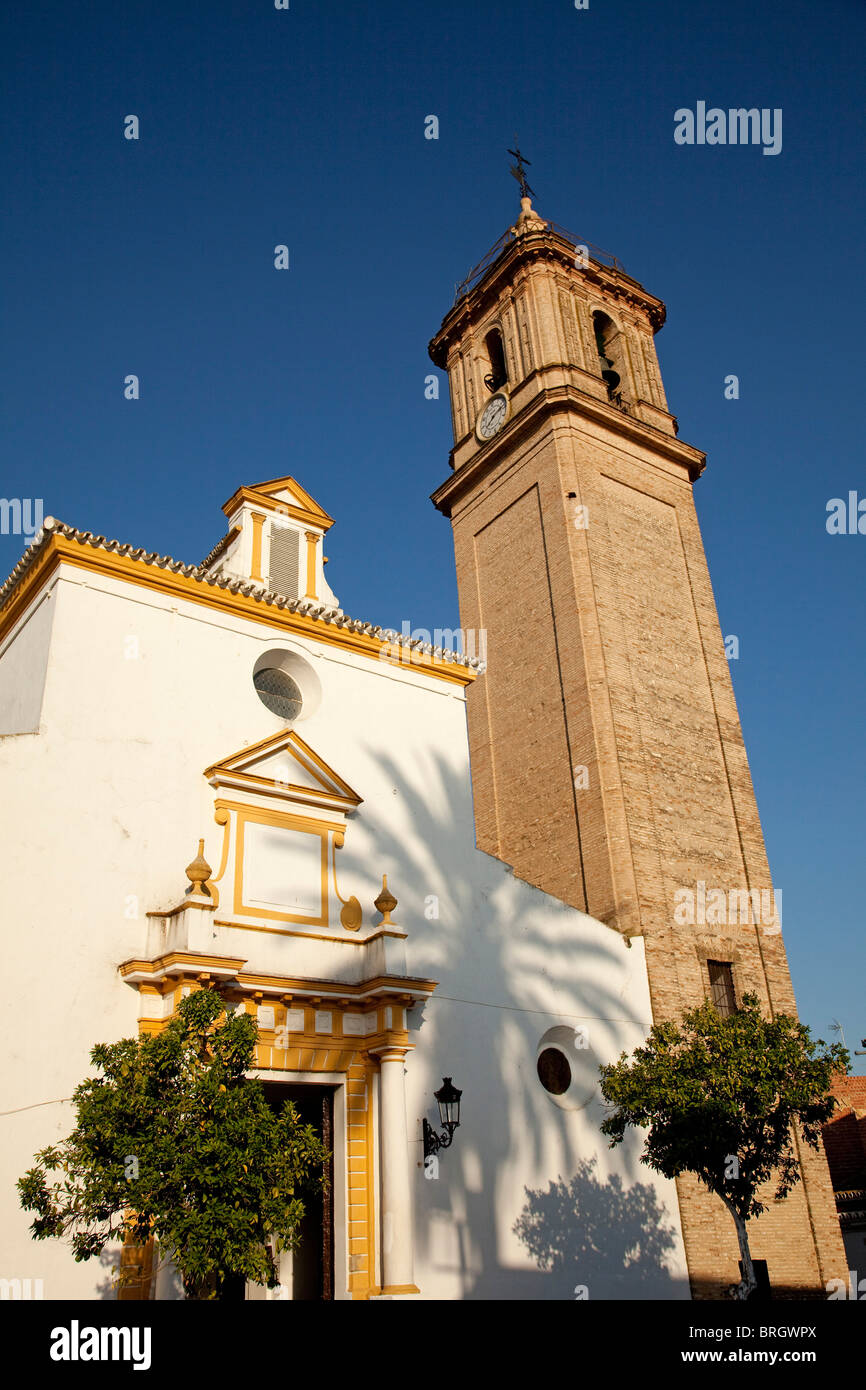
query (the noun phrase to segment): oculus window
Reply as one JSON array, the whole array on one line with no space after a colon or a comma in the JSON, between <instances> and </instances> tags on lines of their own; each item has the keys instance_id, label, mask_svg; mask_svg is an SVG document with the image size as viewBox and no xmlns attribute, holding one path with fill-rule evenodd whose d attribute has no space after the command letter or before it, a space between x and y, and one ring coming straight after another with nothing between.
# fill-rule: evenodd
<instances>
[{"instance_id":1,"label":"oculus window","mask_svg":"<svg viewBox=\"0 0 866 1390\"><path fill-rule=\"evenodd\" d=\"M303 698L298 684L288 673L276 667L265 667L254 673L253 684L260 699L267 709L288 723L293 722L300 714L303 707Z\"/></svg>"},{"instance_id":2,"label":"oculus window","mask_svg":"<svg viewBox=\"0 0 866 1390\"><path fill-rule=\"evenodd\" d=\"M565 1054L557 1048L547 1047L539 1056L537 1060L537 1072L542 1085L551 1095L562 1095L567 1091L571 1083L572 1077L571 1067Z\"/></svg>"}]
</instances>

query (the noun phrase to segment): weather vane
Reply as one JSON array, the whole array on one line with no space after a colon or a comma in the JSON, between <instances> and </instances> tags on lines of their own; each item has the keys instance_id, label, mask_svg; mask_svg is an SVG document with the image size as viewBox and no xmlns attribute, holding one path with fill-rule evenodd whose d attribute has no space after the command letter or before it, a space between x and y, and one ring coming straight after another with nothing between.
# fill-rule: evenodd
<instances>
[{"instance_id":1,"label":"weather vane","mask_svg":"<svg viewBox=\"0 0 866 1390\"><path fill-rule=\"evenodd\" d=\"M536 196L526 181L525 169L530 166L530 162L521 154L517 140L515 135L515 149L509 149L508 153L518 162L510 168L511 175L520 183L521 198Z\"/></svg>"}]
</instances>

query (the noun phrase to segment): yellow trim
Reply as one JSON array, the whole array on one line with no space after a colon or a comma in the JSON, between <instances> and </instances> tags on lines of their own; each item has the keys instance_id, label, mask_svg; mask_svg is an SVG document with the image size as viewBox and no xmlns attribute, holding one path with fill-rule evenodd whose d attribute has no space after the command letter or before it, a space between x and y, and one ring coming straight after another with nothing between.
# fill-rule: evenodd
<instances>
[{"instance_id":1,"label":"yellow trim","mask_svg":"<svg viewBox=\"0 0 866 1390\"><path fill-rule=\"evenodd\" d=\"M390 1003L406 1008L406 995L433 994L438 982L417 977L378 976L357 985L339 981L277 976L250 972L238 972L238 979L243 986L253 990L266 986L280 993L292 994L301 992L305 995L324 997L330 995L350 1000L370 998L370 1006L383 1007ZM372 991L383 987L387 993L372 996Z\"/></svg>"},{"instance_id":2,"label":"yellow trim","mask_svg":"<svg viewBox=\"0 0 866 1390\"><path fill-rule=\"evenodd\" d=\"M274 479L265 484L239 487L221 509L230 520L243 503L262 508L268 512L290 517L308 525L314 525L326 531L334 524L334 520L293 478ZM286 502L273 495L280 491L287 491L294 495L296 502Z\"/></svg>"},{"instance_id":3,"label":"yellow trim","mask_svg":"<svg viewBox=\"0 0 866 1390\"><path fill-rule=\"evenodd\" d=\"M360 938L349 938L310 931L302 931L286 928L279 928L214 918L214 925L249 931L267 931L274 934L311 940L320 940L343 945L365 946L380 936L391 936L397 939L408 939L408 934L400 931L374 932ZM168 916L168 913L157 913L151 914L160 917Z\"/></svg>"},{"instance_id":4,"label":"yellow trim","mask_svg":"<svg viewBox=\"0 0 866 1390\"><path fill-rule=\"evenodd\" d=\"M375 1191L373 1079L375 1064L368 1055L365 1059L365 1078L367 1085L367 1109L366 1142L367 1176L367 1263L368 1283L373 1286L376 1282L376 1210Z\"/></svg>"},{"instance_id":5,"label":"yellow trim","mask_svg":"<svg viewBox=\"0 0 866 1390\"><path fill-rule=\"evenodd\" d=\"M264 513L252 513L252 543L251 576L253 580L259 581L263 580L262 569L262 542L264 522L266 518Z\"/></svg>"},{"instance_id":6,"label":"yellow trim","mask_svg":"<svg viewBox=\"0 0 866 1390\"><path fill-rule=\"evenodd\" d=\"M319 533L306 531L305 535L307 544L306 565L306 597L313 599L317 598L316 589L316 549L319 538Z\"/></svg>"},{"instance_id":7,"label":"yellow trim","mask_svg":"<svg viewBox=\"0 0 866 1390\"><path fill-rule=\"evenodd\" d=\"M348 899L343 898L338 886L336 870L336 848L342 848L345 838L343 832L333 834L331 842L331 867L334 892L341 905L340 920L345 929L353 932L359 930L363 923L363 913L358 899L353 895Z\"/></svg>"},{"instance_id":8,"label":"yellow trim","mask_svg":"<svg viewBox=\"0 0 866 1390\"><path fill-rule=\"evenodd\" d=\"M243 619L258 623L269 629L301 636L380 662L382 649L390 650L394 644L384 639L353 632L274 605L263 605L260 599L235 593L198 578L188 576L82 542L53 534L40 557L13 590L0 619L0 642L4 639L26 608L37 588L54 574L61 562L116 580L138 584L176 600L181 599ZM395 659L386 663L465 687L476 679L477 671L428 656L420 656L414 649L410 665Z\"/></svg>"},{"instance_id":9,"label":"yellow trim","mask_svg":"<svg viewBox=\"0 0 866 1390\"><path fill-rule=\"evenodd\" d=\"M283 476L249 485L249 490L269 498L279 491L289 491L294 493L298 506L317 518L333 525L334 520L299 482L291 475Z\"/></svg>"},{"instance_id":10,"label":"yellow trim","mask_svg":"<svg viewBox=\"0 0 866 1390\"><path fill-rule=\"evenodd\" d=\"M306 923L312 926L329 926L328 866L329 855L328 838L331 831L343 830L343 826L285 812L267 811L240 805L227 807L236 813L235 865L233 910L236 915L274 920ZM320 887L320 913L316 915L279 912L245 903L243 883L245 828L248 821L274 828L283 828L318 836L321 842L320 859L321 872Z\"/></svg>"},{"instance_id":11,"label":"yellow trim","mask_svg":"<svg viewBox=\"0 0 866 1390\"><path fill-rule=\"evenodd\" d=\"M432 995L438 985L436 981L415 977L378 976L361 984L339 981L272 975L245 971L246 959L175 950L152 959L132 958L119 965L119 972L124 979L132 973L162 974L162 982L171 979L165 972L172 966L179 967L179 973L191 976L217 971L224 977L229 975L234 982L233 987L250 994L266 989L277 999L284 995L324 999L329 1008L336 1007L336 1000L345 999L348 1004L380 1009L390 1004L405 1008L416 1002L419 995ZM140 989L155 989L161 981L151 979L133 983ZM384 1043L373 1043L371 1034L369 1039L360 1037L354 1041L366 1045L385 1047ZM400 1047L406 1044L394 1043L389 1045ZM388 1031L406 1033L405 1029ZM385 992L372 994L381 988Z\"/></svg>"},{"instance_id":12,"label":"yellow trim","mask_svg":"<svg viewBox=\"0 0 866 1390\"><path fill-rule=\"evenodd\" d=\"M145 972L156 975L174 965L180 966L184 972L189 974L216 969L222 974L230 974L236 976L246 963L246 959L186 952L176 950L153 959L139 958L131 958L120 965L119 972L123 978L134 972ZM155 981L141 981L141 986L153 986Z\"/></svg>"},{"instance_id":13,"label":"yellow trim","mask_svg":"<svg viewBox=\"0 0 866 1390\"><path fill-rule=\"evenodd\" d=\"M229 807L218 804L215 810L215 822L224 829L221 859L218 875L209 881L209 886L213 887L222 879L227 866L231 833L231 819Z\"/></svg>"},{"instance_id":14,"label":"yellow trim","mask_svg":"<svg viewBox=\"0 0 866 1390\"><path fill-rule=\"evenodd\" d=\"M282 751L290 752L306 773L318 778L322 791L300 785L279 783L282 789L308 796L321 795L331 801L343 801L351 803L350 809L361 804L362 798L294 730L285 729L254 744L227 756L205 769L204 776L212 782L219 782L221 776L232 776L267 786L277 787L276 779L262 777L246 771L249 766ZM312 771L304 762L305 758L314 765Z\"/></svg>"},{"instance_id":15,"label":"yellow trim","mask_svg":"<svg viewBox=\"0 0 866 1390\"><path fill-rule=\"evenodd\" d=\"M211 780L214 785L235 787L239 790L247 790L265 795L271 794L278 788L283 799L290 798L303 799L315 805L320 805L325 809L345 811L345 799L336 793L323 791L301 784L279 782L275 779L238 771L225 774L216 774ZM360 803L355 801L350 809Z\"/></svg>"}]
</instances>

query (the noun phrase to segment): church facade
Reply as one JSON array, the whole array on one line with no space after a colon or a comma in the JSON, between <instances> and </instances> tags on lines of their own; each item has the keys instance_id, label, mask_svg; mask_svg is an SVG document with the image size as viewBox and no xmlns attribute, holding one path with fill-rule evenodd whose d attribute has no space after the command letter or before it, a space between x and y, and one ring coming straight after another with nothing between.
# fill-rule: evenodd
<instances>
[{"instance_id":1,"label":"church facade","mask_svg":"<svg viewBox=\"0 0 866 1390\"><path fill-rule=\"evenodd\" d=\"M326 580L323 547L332 519L294 477L241 485L224 506L226 533L201 564L186 564L49 519L0 592L0 767L10 990L5 1022L2 1279L38 1281L46 1299L114 1297L110 1266L121 1258L136 1271L136 1297L178 1298L178 1279L153 1250L113 1252L104 1264L76 1264L60 1242L33 1243L13 1190L35 1153L72 1128L71 1096L95 1043L161 1029L185 993L212 984L259 1022L256 1074L318 1126L333 1154L330 1194L311 1214L300 1253L283 1259L279 1291L247 1286L246 1298L580 1299L715 1296L739 1277L733 1223L717 1200L643 1169L636 1141L610 1151L602 1133L597 1067L640 1045L651 1025L712 993L722 1007L755 988L769 1008L795 1008L778 920L721 927L675 921L676 894L700 881L748 896L771 883L690 490L704 456L676 438L652 344L664 307L618 268L605 266L535 214L526 198L520 218L461 294L430 347L434 363L449 373L455 438L451 474L433 498L453 524L463 629L486 634L487 666L347 616ZM825 1159L803 1153L804 1183L756 1224L753 1248L777 1289L814 1295L845 1268ZM439 1131L435 1095L447 1077L463 1096L451 1145L425 1157L424 1122Z\"/></svg>"}]
</instances>

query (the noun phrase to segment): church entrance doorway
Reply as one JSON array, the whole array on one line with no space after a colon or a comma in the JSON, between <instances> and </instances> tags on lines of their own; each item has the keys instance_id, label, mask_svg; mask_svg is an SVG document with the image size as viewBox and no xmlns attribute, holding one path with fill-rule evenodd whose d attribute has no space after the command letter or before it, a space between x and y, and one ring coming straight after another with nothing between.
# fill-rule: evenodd
<instances>
[{"instance_id":1,"label":"church entrance doorway","mask_svg":"<svg viewBox=\"0 0 866 1390\"><path fill-rule=\"evenodd\" d=\"M283 1252L279 1258L280 1289L271 1291L258 1284L247 1283L243 1295L247 1300L288 1299L295 1301L331 1301L334 1296L334 1192L333 1169L334 1131L334 1087L314 1084L294 1084L275 1081L264 1081L265 1096L272 1108L279 1111L286 1100L293 1102L302 1122L311 1125L332 1156L327 1166L328 1190L323 1193L302 1193L305 1212L300 1229L300 1244L296 1252Z\"/></svg>"}]
</instances>

